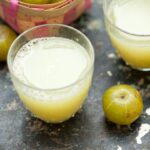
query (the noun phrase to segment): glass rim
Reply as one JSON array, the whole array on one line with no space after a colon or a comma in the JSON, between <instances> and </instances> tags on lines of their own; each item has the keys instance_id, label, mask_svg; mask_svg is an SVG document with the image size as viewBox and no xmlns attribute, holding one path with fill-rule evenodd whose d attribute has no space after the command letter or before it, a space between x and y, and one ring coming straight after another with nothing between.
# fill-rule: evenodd
<instances>
[{"instance_id":1,"label":"glass rim","mask_svg":"<svg viewBox=\"0 0 150 150\"><path fill-rule=\"evenodd\" d=\"M61 24L46 24L42 25L39 25L28 29L19 35L13 42L9 49L7 57L7 63L9 71L12 77L18 82L23 85L27 87L35 90L46 91L58 91L67 89L72 87L84 79L86 75L90 72L94 64L95 57L94 48L91 42L86 35L82 33L82 32L78 30L73 27L67 25ZM86 67L83 71L83 72L82 76L79 76L77 80L74 82L70 84L59 88L45 89L40 88L29 85L20 80L14 73L13 69L12 68L13 65L10 60L12 50L13 50L14 45L18 42L21 37L30 32L34 30L38 29L42 27L47 27L45 26L53 27L51 26L60 27L65 27L63 28L69 29L78 33L86 40L89 45L90 49L90 54L91 54L90 58L90 62L87 70Z\"/></svg>"},{"instance_id":2,"label":"glass rim","mask_svg":"<svg viewBox=\"0 0 150 150\"><path fill-rule=\"evenodd\" d=\"M113 27L126 34L137 37L150 37L150 33L148 34L140 34L132 33L122 29L113 23L109 18L107 14L107 12L105 8L104 4L106 0L103 0L102 2L102 6L104 14L104 18L108 19L107 20Z\"/></svg>"}]
</instances>

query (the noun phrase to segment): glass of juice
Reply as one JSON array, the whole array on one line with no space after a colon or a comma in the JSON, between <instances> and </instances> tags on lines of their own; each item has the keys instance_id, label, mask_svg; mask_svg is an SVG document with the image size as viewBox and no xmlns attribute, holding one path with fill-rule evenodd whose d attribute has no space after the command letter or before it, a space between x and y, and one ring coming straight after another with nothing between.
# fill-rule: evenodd
<instances>
[{"instance_id":1,"label":"glass of juice","mask_svg":"<svg viewBox=\"0 0 150 150\"><path fill-rule=\"evenodd\" d=\"M43 25L35 27L26 31L19 36L14 42L10 48L8 56L8 65L12 80L16 90L21 100L24 104L27 109L36 117L46 122L53 123L60 123L72 117L81 107L88 94L91 84L93 72L94 58L94 52L93 47L91 43L87 37L79 31L71 27L64 25L52 24L47 25Z\"/></svg>"},{"instance_id":2,"label":"glass of juice","mask_svg":"<svg viewBox=\"0 0 150 150\"><path fill-rule=\"evenodd\" d=\"M150 16L150 1L148 0L104 0L103 3L103 7L105 19L106 28L113 45L117 52L127 64L131 66L136 69L144 71L150 71Z\"/></svg>"}]
</instances>

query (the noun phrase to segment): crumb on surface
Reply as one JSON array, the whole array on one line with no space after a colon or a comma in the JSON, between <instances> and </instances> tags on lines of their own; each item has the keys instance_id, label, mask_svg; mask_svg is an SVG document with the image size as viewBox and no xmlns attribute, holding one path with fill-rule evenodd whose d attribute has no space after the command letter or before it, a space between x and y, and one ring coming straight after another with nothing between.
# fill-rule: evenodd
<instances>
[{"instance_id":1,"label":"crumb on surface","mask_svg":"<svg viewBox=\"0 0 150 150\"><path fill-rule=\"evenodd\" d=\"M146 115L150 116L150 108L147 108L145 112L146 114Z\"/></svg>"},{"instance_id":2,"label":"crumb on surface","mask_svg":"<svg viewBox=\"0 0 150 150\"><path fill-rule=\"evenodd\" d=\"M111 77L112 76L113 76L112 72L111 71L107 71L107 75Z\"/></svg>"},{"instance_id":3,"label":"crumb on surface","mask_svg":"<svg viewBox=\"0 0 150 150\"><path fill-rule=\"evenodd\" d=\"M150 132L150 124L146 123L143 124L142 123L139 129L138 134L136 138L136 140L137 144L142 144L142 138L147 134Z\"/></svg>"},{"instance_id":4,"label":"crumb on surface","mask_svg":"<svg viewBox=\"0 0 150 150\"><path fill-rule=\"evenodd\" d=\"M117 150L122 150L122 147L118 145L117 146Z\"/></svg>"},{"instance_id":5,"label":"crumb on surface","mask_svg":"<svg viewBox=\"0 0 150 150\"><path fill-rule=\"evenodd\" d=\"M18 105L16 100L11 101L13 102L8 103L4 109L6 111L18 110L17 109L17 107Z\"/></svg>"},{"instance_id":6,"label":"crumb on surface","mask_svg":"<svg viewBox=\"0 0 150 150\"><path fill-rule=\"evenodd\" d=\"M98 30L102 29L103 24L102 26L102 20L98 19L94 19L96 20L91 20L88 24L87 28L90 30Z\"/></svg>"},{"instance_id":7,"label":"crumb on surface","mask_svg":"<svg viewBox=\"0 0 150 150\"><path fill-rule=\"evenodd\" d=\"M110 53L106 56L111 59L116 59L116 55L114 53Z\"/></svg>"}]
</instances>

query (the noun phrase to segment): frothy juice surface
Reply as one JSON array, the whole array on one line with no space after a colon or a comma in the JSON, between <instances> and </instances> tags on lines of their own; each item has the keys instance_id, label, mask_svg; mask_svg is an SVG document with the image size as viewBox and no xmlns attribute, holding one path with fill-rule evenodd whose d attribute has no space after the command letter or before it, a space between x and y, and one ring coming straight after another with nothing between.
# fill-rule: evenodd
<instances>
[{"instance_id":1,"label":"frothy juice surface","mask_svg":"<svg viewBox=\"0 0 150 150\"><path fill-rule=\"evenodd\" d=\"M20 98L28 109L37 117L45 121L50 122L58 123L68 119L81 107L83 102L86 97L91 83L91 79L92 71L88 73L86 77L79 82L80 79L84 76L85 72L89 69L90 63L90 59L88 54L82 46L75 42L71 40L63 38L55 37L51 37L47 38L42 38L34 39L29 42L22 47L18 52L15 58L13 65L13 70L16 76L23 82L33 88L21 87L17 84L15 86L19 94Z\"/></svg>"},{"instance_id":2,"label":"frothy juice surface","mask_svg":"<svg viewBox=\"0 0 150 150\"><path fill-rule=\"evenodd\" d=\"M113 44L122 58L129 64L134 67L140 69L150 69L150 42L149 44L150 36L150 25L150 1L148 0L122 0L121 2L113 0L107 12L108 18L113 24L125 32L118 31L120 30L107 26L107 28ZM147 36L142 36L142 35L146 35Z\"/></svg>"}]
</instances>

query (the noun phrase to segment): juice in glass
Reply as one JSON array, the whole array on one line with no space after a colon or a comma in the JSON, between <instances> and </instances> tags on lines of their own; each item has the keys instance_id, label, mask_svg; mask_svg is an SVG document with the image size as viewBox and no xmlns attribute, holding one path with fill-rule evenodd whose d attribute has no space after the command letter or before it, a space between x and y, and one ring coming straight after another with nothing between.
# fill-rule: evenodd
<instances>
[{"instance_id":1,"label":"juice in glass","mask_svg":"<svg viewBox=\"0 0 150 150\"><path fill-rule=\"evenodd\" d=\"M104 12L105 16L105 21L107 30L113 45L117 51L120 56L124 59L126 63L130 65L134 68L145 71L149 71L150 69L150 16L150 1L148 0L105 0L103 3Z\"/></svg>"},{"instance_id":2,"label":"juice in glass","mask_svg":"<svg viewBox=\"0 0 150 150\"><path fill-rule=\"evenodd\" d=\"M70 27L60 25L46 25L44 26L36 27L20 36L28 37L26 42L20 45L17 51L15 50L17 43L21 39L19 38L15 41L10 50L8 58L8 63L9 67L12 77L13 82L21 100L22 100L27 109L31 111L33 115L47 122L55 123L59 123L64 121L68 119L72 116L81 108L84 101L88 94L89 89L91 85L93 71L93 67L94 55L92 46L87 38L81 33L74 29ZM35 37L27 36L28 32L32 32L39 28L46 28L50 28L49 36L45 37ZM54 26L55 26L55 30L56 36L52 32ZM84 44L83 46L79 43L79 39ZM69 29L72 33L72 34L68 34ZM56 28L58 28L58 32L56 32ZM75 32L73 37L72 32ZM51 34L54 36L50 36Z\"/></svg>"}]
</instances>

